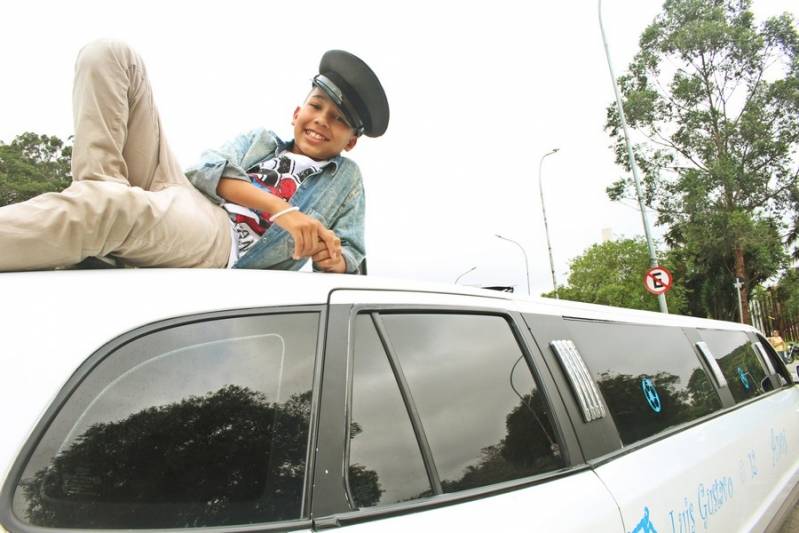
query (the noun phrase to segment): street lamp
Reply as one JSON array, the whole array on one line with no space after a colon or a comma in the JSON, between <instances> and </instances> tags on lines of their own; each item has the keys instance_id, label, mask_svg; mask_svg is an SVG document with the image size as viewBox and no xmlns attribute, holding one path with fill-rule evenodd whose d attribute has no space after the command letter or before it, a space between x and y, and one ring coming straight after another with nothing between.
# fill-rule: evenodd
<instances>
[{"instance_id":1,"label":"street lamp","mask_svg":"<svg viewBox=\"0 0 799 533\"><path fill-rule=\"evenodd\" d=\"M642 189L633 153L626 121L623 108L612 65L604 28L602 17L602 0L598 0L598 9L600 28L609 69L618 110L620 122L622 126L627 150L629 164L631 168L635 184L640 209L643 222L645 235L648 247L651 267L659 266L654 245L651 236L651 232L648 218L645 209ZM666 299L664 294L659 294L658 299L661 313L668 313Z\"/></svg>"},{"instance_id":2,"label":"street lamp","mask_svg":"<svg viewBox=\"0 0 799 533\"><path fill-rule=\"evenodd\" d=\"M520 243L516 241L498 234L494 234L497 238L511 242L518 246L522 252L524 257L527 286L528 296L531 294L530 290L530 286L529 267L528 258L525 250Z\"/></svg>"},{"instance_id":3,"label":"street lamp","mask_svg":"<svg viewBox=\"0 0 799 533\"><path fill-rule=\"evenodd\" d=\"M548 156L558 152L560 148L555 148L542 156L539 165L539 189L546 237L548 252L553 287L556 299L559 299L557 283L554 268L554 263L552 254L552 250L548 227L544 198L542 183L542 167L544 159Z\"/></svg>"},{"instance_id":4,"label":"street lamp","mask_svg":"<svg viewBox=\"0 0 799 533\"><path fill-rule=\"evenodd\" d=\"M478 267L474 266L457 276L454 283L455 284L457 285L460 279L466 275L473 271Z\"/></svg>"}]
</instances>

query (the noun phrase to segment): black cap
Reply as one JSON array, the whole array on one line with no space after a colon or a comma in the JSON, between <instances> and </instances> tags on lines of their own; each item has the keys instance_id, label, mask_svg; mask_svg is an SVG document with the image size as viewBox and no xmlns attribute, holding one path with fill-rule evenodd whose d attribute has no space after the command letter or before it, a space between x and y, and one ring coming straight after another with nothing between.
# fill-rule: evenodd
<instances>
[{"instance_id":1,"label":"black cap","mask_svg":"<svg viewBox=\"0 0 799 533\"><path fill-rule=\"evenodd\" d=\"M381 136L386 130L389 122L389 107L384 90L378 78L368 65L353 54L339 50L330 50L323 55L319 68L319 74L313 78L313 85L324 91L342 111L358 134L363 133L371 137Z\"/></svg>"}]
</instances>

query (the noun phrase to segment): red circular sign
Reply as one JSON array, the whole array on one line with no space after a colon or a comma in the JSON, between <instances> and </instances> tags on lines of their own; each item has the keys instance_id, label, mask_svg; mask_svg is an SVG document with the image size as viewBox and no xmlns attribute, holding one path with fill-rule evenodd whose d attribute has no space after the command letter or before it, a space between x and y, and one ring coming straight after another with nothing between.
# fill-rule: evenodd
<instances>
[{"instance_id":1,"label":"red circular sign","mask_svg":"<svg viewBox=\"0 0 799 533\"><path fill-rule=\"evenodd\" d=\"M644 284L647 291L655 295L665 294L673 285L673 276L671 272L664 267L658 266L649 269L644 276Z\"/></svg>"}]
</instances>

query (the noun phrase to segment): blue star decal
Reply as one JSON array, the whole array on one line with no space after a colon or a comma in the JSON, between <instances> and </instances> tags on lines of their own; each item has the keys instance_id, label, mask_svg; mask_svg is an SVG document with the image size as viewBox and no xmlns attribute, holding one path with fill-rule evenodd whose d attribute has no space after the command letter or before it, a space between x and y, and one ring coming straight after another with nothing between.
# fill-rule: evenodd
<instances>
[{"instance_id":1,"label":"blue star decal","mask_svg":"<svg viewBox=\"0 0 799 533\"><path fill-rule=\"evenodd\" d=\"M661 411L662 407L659 395L651 379L647 378L643 378L641 384L643 393L650 407L654 412L658 413Z\"/></svg>"}]
</instances>

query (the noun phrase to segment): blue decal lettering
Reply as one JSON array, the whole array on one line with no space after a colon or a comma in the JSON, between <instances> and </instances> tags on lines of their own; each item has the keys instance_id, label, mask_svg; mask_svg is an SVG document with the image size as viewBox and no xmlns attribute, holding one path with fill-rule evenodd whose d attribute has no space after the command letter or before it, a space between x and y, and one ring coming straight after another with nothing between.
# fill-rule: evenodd
<instances>
[{"instance_id":1,"label":"blue decal lettering","mask_svg":"<svg viewBox=\"0 0 799 533\"><path fill-rule=\"evenodd\" d=\"M657 533L657 532L649 517L649 509L645 505L644 510L644 515L633 530L629 533Z\"/></svg>"},{"instance_id":2,"label":"blue decal lettering","mask_svg":"<svg viewBox=\"0 0 799 533\"><path fill-rule=\"evenodd\" d=\"M770 445L772 453L772 466L775 466L783 457L787 455L787 439L784 430L776 434L772 427L770 434Z\"/></svg>"},{"instance_id":3,"label":"blue decal lettering","mask_svg":"<svg viewBox=\"0 0 799 533\"><path fill-rule=\"evenodd\" d=\"M738 375L741 382L743 386L746 390L749 390L750 386L749 380L747 376L745 371L740 367L738 367L737 370Z\"/></svg>"},{"instance_id":4,"label":"blue decal lettering","mask_svg":"<svg viewBox=\"0 0 799 533\"><path fill-rule=\"evenodd\" d=\"M650 407L654 412L658 413L661 411L662 407L659 395L651 379L647 378L643 378L641 384L643 393Z\"/></svg>"},{"instance_id":5,"label":"blue decal lettering","mask_svg":"<svg viewBox=\"0 0 799 533\"><path fill-rule=\"evenodd\" d=\"M699 510L705 529L709 528L709 521L712 516L720 511L721 509L734 495L732 478L728 477L714 480L713 483L706 488L705 484L700 483L697 492L697 498Z\"/></svg>"},{"instance_id":6,"label":"blue decal lettering","mask_svg":"<svg viewBox=\"0 0 799 533\"><path fill-rule=\"evenodd\" d=\"M751 478L755 478L758 474L758 470L756 466L755 460L756 460L755 452L756 451L752 450L747 454L749 461L750 466Z\"/></svg>"},{"instance_id":7,"label":"blue decal lettering","mask_svg":"<svg viewBox=\"0 0 799 533\"><path fill-rule=\"evenodd\" d=\"M669 511L669 516L672 528L672 533L696 533L696 523L694 513L694 507L693 503L689 501L687 497L683 497L683 509L678 512L675 520L675 511Z\"/></svg>"}]
</instances>

